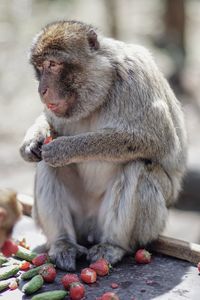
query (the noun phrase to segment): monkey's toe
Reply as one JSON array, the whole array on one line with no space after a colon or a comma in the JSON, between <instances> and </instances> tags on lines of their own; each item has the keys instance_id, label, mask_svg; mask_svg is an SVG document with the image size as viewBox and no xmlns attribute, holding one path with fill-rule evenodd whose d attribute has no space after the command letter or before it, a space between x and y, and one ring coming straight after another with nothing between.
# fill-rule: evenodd
<instances>
[{"instance_id":1,"label":"monkey's toe","mask_svg":"<svg viewBox=\"0 0 200 300\"><path fill-rule=\"evenodd\" d=\"M105 258L110 264L114 264L121 260L125 254L125 250L117 246L111 244L105 243L101 243L103 244L98 244L89 249L88 256L87 254L87 259L91 261L92 262L94 262L101 258Z\"/></svg>"},{"instance_id":2,"label":"monkey's toe","mask_svg":"<svg viewBox=\"0 0 200 300\"><path fill-rule=\"evenodd\" d=\"M50 252L49 250L49 255L51 259L56 265L59 268L63 270L70 271L74 271L76 268L76 257L87 254L87 249L84 247L77 244L74 244L64 239L62 239L55 242L56 243L51 246Z\"/></svg>"},{"instance_id":3,"label":"monkey's toe","mask_svg":"<svg viewBox=\"0 0 200 300\"><path fill-rule=\"evenodd\" d=\"M66 252L64 252L62 251L50 256L51 260L55 263L58 268L67 271L75 271L76 267L76 251L72 250L74 249L70 249Z\"/></svg>"},{"instance_id":4,"label":"monkey's toe","mask_svg":"<svg viewBox=\"0 0 200 300\"><path fill-rule=\"evenodd\" d=\"M38 246L33 249L33 252L35 252L39 254L41 253L45 253L48 252L49 248L47 244L45 243L43 244L42 244Z\"/></svg>"}]
</instances>

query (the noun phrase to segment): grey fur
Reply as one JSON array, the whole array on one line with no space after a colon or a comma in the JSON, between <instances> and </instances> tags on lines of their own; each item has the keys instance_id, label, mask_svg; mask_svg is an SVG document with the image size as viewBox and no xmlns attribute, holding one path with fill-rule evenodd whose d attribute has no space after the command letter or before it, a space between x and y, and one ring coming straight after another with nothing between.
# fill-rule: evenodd
<instances>
[{"instance_id":1,"label":"grey fur","mask_svg":"<svg viewBox=\"0 0 200 300\"><path fill-rule=\"evenodd\" d=\"M108 39L98 35L99 49L92 52L90 61L85 64L85 85L80 86L77 103L71 115L67 117L57 117L46 109L43 114L29 131L21 147L21 154L25 160L36 161L34 153L30 154L31 145L37 145L42 134L44 140L51 126L57 133L57 137L53 142L42 146L42 161L38 163L35 185L35 197L34 216L46 235L52 252L59 266L65 269L73 269L75 265L76 250L73 257L69 257L66 249L83 241L99 244L89 250L88 257L92 261L103 255L111 262L115 263L122 258L125 253L134 250L137 245L145 245L157 237L164 228L167 217L167 207L174 203L181 188L181 182L186 168L186 135L183 114L180 104L147 50L142 47ZM58 240L64 235L66 239L59 251Z\"/></svg>"}]
</instances>

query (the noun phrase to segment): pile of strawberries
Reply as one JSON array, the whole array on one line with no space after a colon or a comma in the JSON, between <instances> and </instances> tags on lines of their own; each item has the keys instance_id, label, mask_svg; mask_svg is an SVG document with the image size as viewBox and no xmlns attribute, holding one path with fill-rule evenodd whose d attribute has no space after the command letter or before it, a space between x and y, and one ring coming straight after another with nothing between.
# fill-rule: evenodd
<instances>
[{"instance_id":1,"label":"pile of strawberries","mask_svg":"<svg viewBox=\"0 0 200 300\"><path fill-rule=\"evenodd\" d=\"M85 283L90 284L96 282L97 278L97 276L104 276L109 274L110 267L111 267L106 260L102 258L103 259L100 259L94 263L90 264L89 268L85 268L81 271L80 278L79 280L79 277L75 274L67 274L62 277L61 282L66 290L69 290L69 294L71 299L74 300L78 300L83 298L85 294L85 290L84 286L80 281L80 279ZM114 293L110 292L107 292L98 299L101 300L107 300L111 299L115 300L119 300L118 296Z\"/></svg>"}]
</instances>

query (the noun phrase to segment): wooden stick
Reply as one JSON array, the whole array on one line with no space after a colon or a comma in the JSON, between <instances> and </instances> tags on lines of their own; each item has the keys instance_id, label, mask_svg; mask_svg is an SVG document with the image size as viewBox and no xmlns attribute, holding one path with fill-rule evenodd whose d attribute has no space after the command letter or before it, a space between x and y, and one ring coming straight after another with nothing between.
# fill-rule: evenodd
<instances>
[{"instance_id":1,"label":"wooden stick","mask_svg":"<svg viewBox=\"0 0 200 300\"><path fill-rule=\"evenodd\" d=\"M150 249L158 253L160 253L174 257L191 262L192 263L197 264L200 260L200 245L198 244L188 242L169 237L160 234L159 238L150 245Z\"/></svg>"}]
</instances>

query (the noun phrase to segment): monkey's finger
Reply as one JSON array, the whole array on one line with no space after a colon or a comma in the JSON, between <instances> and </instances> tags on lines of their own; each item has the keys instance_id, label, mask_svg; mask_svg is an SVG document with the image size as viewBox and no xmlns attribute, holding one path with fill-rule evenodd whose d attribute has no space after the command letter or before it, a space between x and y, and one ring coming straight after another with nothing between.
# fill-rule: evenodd
<instances>
[{"instance_id":1,"label":"monkey's finger","mask_svg":"<svg viewBox=\"0 0 200 300\"><path fill-rule=\"evenodd\" d=\"M32 142L29 147L30 150L32 154L36 156L37 158L41 160L41 148L40 143L36 142Z\"/></svg>"}]
</instances>

